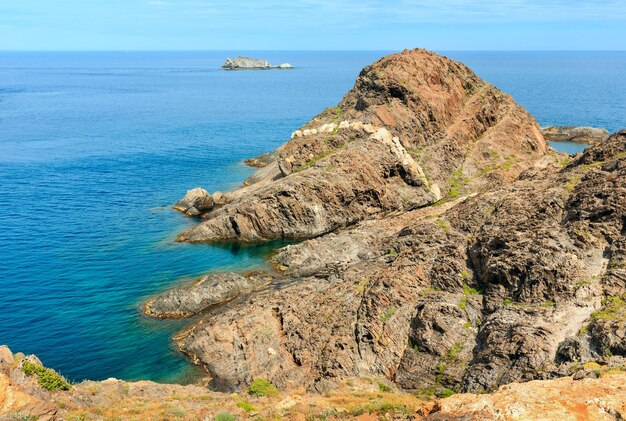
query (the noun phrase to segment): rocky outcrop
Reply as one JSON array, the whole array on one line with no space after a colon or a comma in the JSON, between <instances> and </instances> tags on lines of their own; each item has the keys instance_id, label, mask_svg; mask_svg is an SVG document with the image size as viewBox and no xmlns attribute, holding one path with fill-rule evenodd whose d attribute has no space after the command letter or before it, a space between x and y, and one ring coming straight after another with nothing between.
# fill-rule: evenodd
<instances>
[{"instance_id":1,"label":"rocky outcrop","mask_svg":"<svg viewBox=\"0 0 626 421\"><path fill-rule=\"evenodd\" d=\"M291 140L277 150L277 159L241 189L230 193L226 206L203 213L204 222L179 236L179 241L200 242L231 240L254 242L282 239L299 240L317 237L361 221L375 219L392 212L405 212L433 204L445 197L456 197L494 187L511 180L547 152L547 146L534 119L508 96L480 79L464 65L423 50L411 50L385 57L362 71L354 87L336 107L327 110L293 133Z\"/></svg>"},{"instance_id":2,"label":"rocky outcrop","mask_svg":"<svg viewBox=\"0 0 626 421\"><path fill-rule=\"evenodd\" d=\"M234 59L227 58L221 69L228 70L258 70L281 69L292 69L295 67L288 63L284 63L277 66L271 65L268 61L250 58L248 57L239 56Z\"/></svg>"},{"instance_id":3,"label":"rocky outcrop","mask_svg":"<svg viewBox=\"0 0 626 421\"><path fill-rule=\"evenodd\" d=\"M546 140L557 142L572 142L588 144L594 144L598 142L606 140L609 136L609 133L606 129L581 126L582 127L566 126L552 126L543 130L543 134Z\"/></svg>"},{"instance_id":4,"label":"rocky outcrop","mask_svg":"<svg viewBox=\"0 0 626 421\"><path fill-rule=\"evenodd\" d=\"M513 182L437 205L408 211L376 220L367 220L329 234L281 249L273 261L290 283L208 315L176 337L179 347L211 373L213 386L228 390L237 389L260 375L285 388L303 385L315 390L325 390L339 379L354 376L384 376L405 389L445 391L492 391L505 384L571 374L579 370L580 364L593 363L610 367L624 365L623 342L624 323L621 294L626 293L623 272L623 238L626 215L626 130L591 148L568 165L556 154L542 158Z\"/></svg>"},{"instance_id":5,"label":"rocky outcrop","mask_svg":"<svg viewBox=\"0 0 626 421\"><path fill-rule=\"evenodd\" d=\"M190 216L197 216L205 212L207 212L226 203L226 198L222 193L216 192L211 195L205 190L199 187L188 191L184 197L172 207L173 208Z\"/></svg>"},{"instance_id":6,"label":"rocky outcrop","mask_svg":"<svg viewBox=\"0 0 626 421\"><path fill-rule=\"evenodd\" d=\"M197 280L192 284L169 290L150 299L144 304L143 313L151 317L162 318L181 318L193 316L207 310L214 306L225 303L243 294L258 290L273 278L263 274L254 272L244 276L234 273L226 273L206 275Z\"/></svg>"}]
</instances>

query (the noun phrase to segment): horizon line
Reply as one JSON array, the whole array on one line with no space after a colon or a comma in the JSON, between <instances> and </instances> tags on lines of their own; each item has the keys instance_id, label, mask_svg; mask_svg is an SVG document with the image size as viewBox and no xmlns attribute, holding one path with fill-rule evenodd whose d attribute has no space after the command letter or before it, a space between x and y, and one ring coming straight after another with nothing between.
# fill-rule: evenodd
<instances>
[{"instance_id":1,"label":"horizon line","mask_svg":"<svg viewBox=\"0 0 626 421\"><path fill-rule=\"evenodd\" d=\"M65 50L61 49L40 50L34 49L0 49L0 53L65 53L76 52L74 53L87 52L134 53L143 52L391 52L409 50L424 47L416 47L414 48L390 49L283 49L192 49L131 49L127 50L119 49L69 49ZM488 49L484 50L478 49L435 49L423 48L434 52L537 52L626 52L626 49L544 49Z\"/></svg>"}]
</instances>

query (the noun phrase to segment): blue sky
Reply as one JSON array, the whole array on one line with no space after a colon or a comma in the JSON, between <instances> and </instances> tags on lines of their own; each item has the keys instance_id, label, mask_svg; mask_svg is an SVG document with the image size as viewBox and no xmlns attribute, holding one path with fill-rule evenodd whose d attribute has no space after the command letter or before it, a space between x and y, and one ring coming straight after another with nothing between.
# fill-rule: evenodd
<instances>
[{"instance_id":1,"label":"blue sky","mask_svg":"<svg viewBox=\"0 0 626 421\"><path fill-rule=\"evenodd\" d=\"M418 46L438 50L626 50L626 0L583 1L579 0L474 0L396 0L384 1L362 0L240 0L0 0L0 50L346 50L394 50Z\"/></svg>"}]
</instances>

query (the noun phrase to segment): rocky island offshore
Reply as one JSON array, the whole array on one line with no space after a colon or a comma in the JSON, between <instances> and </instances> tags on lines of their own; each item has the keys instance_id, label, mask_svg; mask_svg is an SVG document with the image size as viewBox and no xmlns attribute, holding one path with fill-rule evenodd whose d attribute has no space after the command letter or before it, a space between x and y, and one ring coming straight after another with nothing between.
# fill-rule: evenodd
<instances>
[{"instance_id":1,"label":"rocky island offshore","mask_svg":"<svg viewBox=\"0 0 626 421\"><path fill-rule=\"evenodd\" d=\"M295 67L288 63L283 63L277 66L271 65L268 61L250 58L248 57L239 56L234 59L227 58L224 64L221 68L225 70L262 70L279 69L283 70L288 69L292 69Z\"/></svg>"},{"instance_id":2,"label":"rocky island offshore","mask_svg":"<svg viewBox=\"0 0 626 421\"><path fill-rule=\"evenodd\" d=\"M618 132L573 158L550 149L536 121L507 95L482 80L462 64L424 50L413 50L387 56L362 70L354 86L336 107L327 109L293 133L288 143L254 161L260 169L237 190L223 193L192 189L175 207L201 221L178 237L181 242L266 242L285 239L295 243L278 249L271 258L272 270L249 273L214 273L149 299L143 308L146 315L159 318L194 318L188 327L174 336L180 350L206 371L208 387L128 383L115 380L82 383L65 390L47 391L52 376L36 359L0 349L0 387L10 399L0 400L3 409L60 417L81 412L97 418L97 408L106 408L108 417L132 418L132 410L172 418L213 417L222 410L240 418L273 416L346 419L368 413L391 419L531 419L539 414L546 419L622 419L626 410L626 253L626 131Z\"/></svg>"}]
</instances>

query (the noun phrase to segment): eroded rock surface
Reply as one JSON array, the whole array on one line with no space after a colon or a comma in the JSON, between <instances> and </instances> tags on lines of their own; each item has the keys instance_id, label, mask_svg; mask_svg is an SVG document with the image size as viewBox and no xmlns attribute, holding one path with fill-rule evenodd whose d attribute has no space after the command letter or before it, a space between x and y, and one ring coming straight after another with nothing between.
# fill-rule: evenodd
<instances>
[{"instance_id":1,"label":"eroded rock surface","mask_svg":"<svg viewBox=\"0 0 626 421\"><path fill-rule=\"evenodd\" d=\"M623 245L626 215L626 132L621 132L591 148L565 167L557 154L540 159L514 182L446 203L363 222L334 233L283 248L275 257L276 266L293 282L206 317L176 337L181 349L208 370L216 387L232 391L261 375L283 387L302 385L323 391L339 379L354 376L383 375L405 389L473 391L493 390L502 384L572 374L587 362L616 366L623 364L624 306Z\"/></svg>"},{"instance_id":2,"label":"eroded rock surface","mask_svg":"<svg viewBox=\"0 0 626 421\"><path fill-rule=\"evenodd\" d=\"M547 147L536 121L508 96L480 79L464 65L423 50L411 50L385 57L362 71L353 88L336 107L326 110L294 133L291 140L277 150L278 158L241 189L230 193L226 206L203 213L204 222L179 236L179 241L206 242L223 240L258 241L311 238L392 212L405 212L432 204L447 196L457 196L494 187L511 180L547 152Z\"/></svg>"},{"instance_id":3,"label":"eroded rock surface","mask_svg":"<svg viewBox=\"0 0 626 421\"><path fill-rule=\"evenodd\" d=\"M260 273L250 273L245 276L235 273L220 273L203 276L194 283L167 291L148 300L143 307L144 314L158 318L181 318L193 316L214 306L225 303L243 294L255 291L271 280L267 275Z\"/></svg>"}]
</instances>

